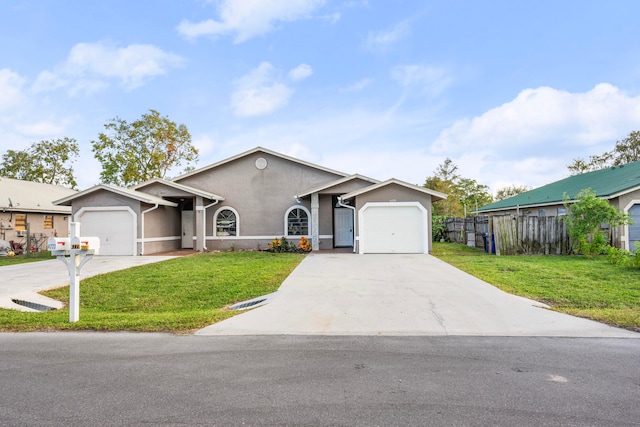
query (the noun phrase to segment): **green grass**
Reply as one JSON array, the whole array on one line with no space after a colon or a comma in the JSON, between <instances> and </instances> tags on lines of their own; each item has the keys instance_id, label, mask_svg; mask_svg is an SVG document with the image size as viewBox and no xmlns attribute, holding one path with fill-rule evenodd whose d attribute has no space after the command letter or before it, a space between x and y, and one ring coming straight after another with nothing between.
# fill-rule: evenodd
<instances>
[{"instance_id":1,"label":"green grass","mask_svg":"<svg viewBox=\"0 0 640 427\"><path fill-rule=\"evenodd\" d=\"M50 251L41 251L27 255L23 255L25 254L9 257L0 257L0 267L3 266L18 264L31 262L35 262L52 259L56 257L52 257Z\"/></svg>"},{"instance_id":2,"label":"green grass","mask_svg":"<svg viewBox=\"0 0 640 427\"><path fill-rule=\"evenodd\" d=\"M305 256L296 254L277 254L261 252L224 252L215 254L205 253L132 268L81 280L80 293L80 321L69 324L69 310L65 309L50 312L34 313L0 309L0 331L76 330L125 331L144 331L186 333L220 321L239 313L225 309L230 304L274 292ZM68 304L69 288L64 287L42 293Z\"/></svg>"},{"instance_id":3,"label":"green grass","mask_svg":"<svg viewBox=\"0 0 640 427\"><path fill-rule=\"evenodd\" d=\"M629 267L622 267L609 264L604 257L588 258L580 256L501 256L489 255L480 250L462 245L446 243L434 243L433 255L446 262L507 292L543 302L551 306L554 310L603 322L608 324L633 330L640 331L640 270Z\"/></svg>"}]
</instances>

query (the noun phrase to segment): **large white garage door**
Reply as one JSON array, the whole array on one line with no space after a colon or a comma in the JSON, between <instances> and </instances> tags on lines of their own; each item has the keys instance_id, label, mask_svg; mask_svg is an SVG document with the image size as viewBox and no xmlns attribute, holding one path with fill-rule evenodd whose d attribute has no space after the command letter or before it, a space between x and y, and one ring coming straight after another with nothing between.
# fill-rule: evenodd
<instances>
[{"instance_id":1,"label":"large white garage door","mask_svg":"<svg viewBox=\"0 0 640 427\"><path fill-rule=\"evenodd\" d=\"M360 225L361 253L427 253L427 225L426 210L416 203L391 203L369 203L362 208L360 214Z\"/></svg>"},{"instance_id":2,"label":"large white garage door","mask_svg":"<svg viewBox=\"0 0 640 427\"><path fill-rule=\"evenodd\" d=\"M134 255L134 219L132 213L127 210L108 210L106 211L86 211L77 216L77 221L81 223L80 232L82 236L95 236L100 238L100 255Z\"/></svg>"}]
</instances>

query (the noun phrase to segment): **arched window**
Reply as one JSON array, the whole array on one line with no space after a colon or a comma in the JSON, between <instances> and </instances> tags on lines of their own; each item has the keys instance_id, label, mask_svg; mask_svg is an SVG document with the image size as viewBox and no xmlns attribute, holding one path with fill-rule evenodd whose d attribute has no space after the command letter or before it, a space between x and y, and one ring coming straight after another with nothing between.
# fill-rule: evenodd
<instances>
[{"instance_id":1,"label":"arched window","mask_svg":"<svg viewBox=\"0 0 640 427\"><path fill-rule=\"evenodd\" d=\"M289 209L286 214L285 221L286 232L288 236L305 236L309 234L309 221L310 215L308 210L301 206L296 206Z\"/></svg>"},{"instance_id":2,"label":"arched window","mask_svg":"<svg viewBox=\"0 0 640 427\"><path fill-rule=\"evenodd\" d=\"M215 234L217 237L236 236L238 235L238 215L236 211L232 208L228 207L223 207L218 210L215 215L214 221L215 225Z\"/></svg>"}]
</instances>

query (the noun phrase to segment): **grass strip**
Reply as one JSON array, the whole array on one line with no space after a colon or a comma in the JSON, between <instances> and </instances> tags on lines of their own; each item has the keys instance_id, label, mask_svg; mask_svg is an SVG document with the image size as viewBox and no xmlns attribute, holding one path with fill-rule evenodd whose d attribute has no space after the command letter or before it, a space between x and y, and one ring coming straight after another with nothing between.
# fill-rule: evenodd
<instances>
[{"instance_id":1,"label":"grass strip","mask_svg":"<svg viewBox=\"0 0 640 427\"><path fill-rule=\"evenodd\" d=\"M297 254L277 254L262 252L223 252L199 254L132 268L82 280L80 287L80 321L73 323L68 322L69 314L68 309L38 313L0 309L0 331L96 330L101 331L134 331L187 333L220 321L240 313L225 309L231 304L274 292L305 256ZM43 292L46 296L62 301L68 305L69 286Z\"/></svg>"}]
</instances>

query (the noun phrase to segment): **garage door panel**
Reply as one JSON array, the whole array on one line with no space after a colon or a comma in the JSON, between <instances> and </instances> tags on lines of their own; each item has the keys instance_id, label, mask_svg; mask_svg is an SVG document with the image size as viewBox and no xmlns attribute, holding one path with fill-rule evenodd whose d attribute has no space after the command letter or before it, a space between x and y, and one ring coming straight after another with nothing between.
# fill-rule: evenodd
<instances>
[{"instance_id":1,"label":"garage door panel","mask_svg":"<svg viewBox=\"0 0 640 427\"><path fill-rule=\"evenodd\" d=\"M363 212L362 221L362 227L364 238L363 253L423 253L425 246L425 227L427 226L424 211L414 205L406 206L390 205L368 206Z\"/></svg>"},{"instance_id":2,"label":"garage door panel","mask_svg":"<svg viewBox=\"0 0 640 427\"><path fill-rule=\"evenodd\" d=\"M79 218L81 225L80 231L83 236L97 236L100 240L100 255L134 255L133 216L129 211L121 210L110 211L88 211L83 213Z\"/></svg>"}]
</instances>

